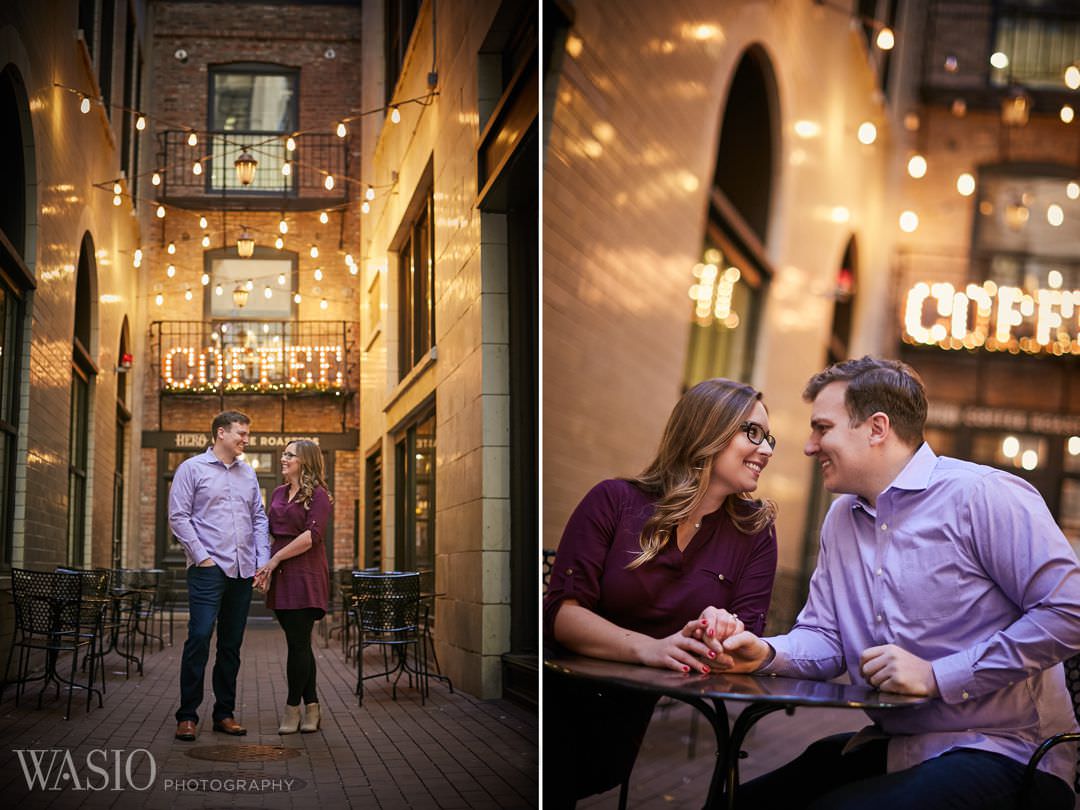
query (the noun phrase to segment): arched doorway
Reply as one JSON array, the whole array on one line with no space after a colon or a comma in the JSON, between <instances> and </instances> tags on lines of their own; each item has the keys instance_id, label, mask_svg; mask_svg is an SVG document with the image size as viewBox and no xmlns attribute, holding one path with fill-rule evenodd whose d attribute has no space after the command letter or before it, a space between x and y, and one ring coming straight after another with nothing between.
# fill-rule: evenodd
<instances>
[{"instance_id":1,"label":"arched doorway","mask_svg":"<svg viewBox=\"0 0 1080 810\"><path fill-rule=\"evenodd\" d=\"M68 563L80 567L87 563L89 456L92 392L92 388L97 369L92 359L91 339L96 311L96 266L94 240L87 232L81 242L77 269L72 350L72 371L69 431L68 542Z\"/></svg>"}]
</instances>

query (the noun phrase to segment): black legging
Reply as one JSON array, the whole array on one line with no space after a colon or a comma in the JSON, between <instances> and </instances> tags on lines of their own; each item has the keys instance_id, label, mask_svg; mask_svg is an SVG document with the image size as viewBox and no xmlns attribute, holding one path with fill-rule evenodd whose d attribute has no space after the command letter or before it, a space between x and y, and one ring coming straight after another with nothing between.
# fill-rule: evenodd
<instances>
[{"instance_id":1,"label":"black legging","mask_svg":"<svg viewBox=\"0 0 1080 810\"><path fill-rule=\"evenodd\" d=\"M302 699L305 704L316 703L316 666L315 659L311 646L311 633L315 621L322 617L323 612L316 608L274 610L274 612L286 635L288 653L286 670L288 687L287 705L298 706Z\"/></svg>"}]
</instances>

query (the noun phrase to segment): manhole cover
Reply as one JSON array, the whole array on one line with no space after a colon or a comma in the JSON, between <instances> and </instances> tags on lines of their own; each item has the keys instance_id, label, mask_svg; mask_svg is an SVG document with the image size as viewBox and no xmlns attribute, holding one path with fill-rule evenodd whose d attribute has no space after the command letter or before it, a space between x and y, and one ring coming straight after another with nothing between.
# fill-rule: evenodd
<instances>
[{"instance_id":1,"label":"manhole cover","mask_svg":"<svg viewBox=\"0 0 1080 810\"><path fill-rule=\"evenodd\" d=\"M239 745L222 745L198 747L193 748L186 752L187 756L195 759L222 762L239 762L278 761L299 756L301 751L295 748L287 748L279 746L252 744L243 744Z\"/></svg>"}]
</instances>

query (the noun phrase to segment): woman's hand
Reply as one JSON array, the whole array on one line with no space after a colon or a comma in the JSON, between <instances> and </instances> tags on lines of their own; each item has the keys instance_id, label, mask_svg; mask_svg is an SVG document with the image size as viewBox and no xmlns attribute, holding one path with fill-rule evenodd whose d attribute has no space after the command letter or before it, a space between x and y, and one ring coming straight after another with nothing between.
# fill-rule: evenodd
<instances>
[{"instance_id":1,"label":"woman's hand","mask_svg":"<svg viewBox=\"0 0 1080 810\"><path fill-rule=\"evenodd\" d=\"M711 649L701 639L702 634L706 631L708 622L699 618L690 621L679 631L667 637L658 639L649 639L638 649L641 663L648 666L671 669L684 672L710 673L713 660L721 656L725 665L730 665L730 657Z\"/></svg>"},{"instance_id":2,"label":"woman's hand","mask_svg":"<svg viewBox=\"0 0 1080 810\"><path fill-rule=\"evenodd\" d=\"M699 619L699 628L696 633L695 637L702 641L714 652L718 655L724 655L722 642L729 637L743 631L746 627L736 614L731 613L725 609L708 606L703 610Z\"/></svg>"}]
</instances>

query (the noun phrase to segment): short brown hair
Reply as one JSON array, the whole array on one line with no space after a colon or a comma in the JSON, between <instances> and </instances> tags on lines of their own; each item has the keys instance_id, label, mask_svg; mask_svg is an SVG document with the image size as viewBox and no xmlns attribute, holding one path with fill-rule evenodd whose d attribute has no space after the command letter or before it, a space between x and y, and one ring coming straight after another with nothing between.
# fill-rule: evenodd
<instances>
[{"instance_id":1,"label":"short brown hair","mask_svg":"<svg viewBox=\"0 0 1080 810\"><path fill-rule=\"evenodd\" d=\"M211 436L212 441L216 441L218 430L223 428L229 430L232 424L239 424L250 425L252 420L244 413L236 411L225 411L218 414L214 419L212 423Z\"/></svg>"},{"instance_id":2,"label":"short brown hair","mask_svg":"<svg viewBox=\"0 0 1080 810\"><path fill-rule=\"evenodd\" d=\"M916 371L904 362L865 356L834 364L810 379L803 393L804 400L811 403L825 386L835 382L846 382L845 405L853 426L860 424L876 412L882 412L889 416L891 426L897 436L909 446L917 447L924 441L923 432L927 416L927 401L924 384Z\"/></svg>"}]
</instances>

